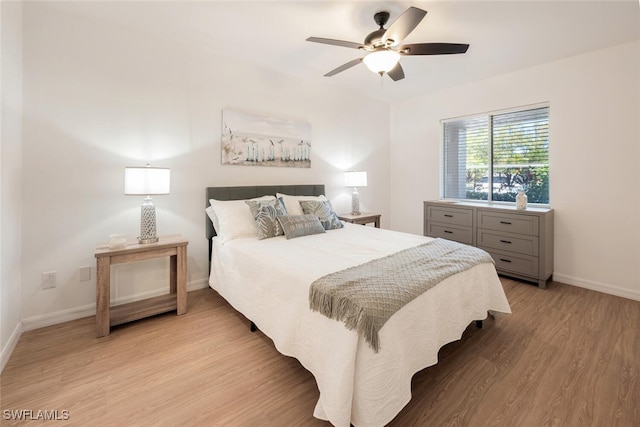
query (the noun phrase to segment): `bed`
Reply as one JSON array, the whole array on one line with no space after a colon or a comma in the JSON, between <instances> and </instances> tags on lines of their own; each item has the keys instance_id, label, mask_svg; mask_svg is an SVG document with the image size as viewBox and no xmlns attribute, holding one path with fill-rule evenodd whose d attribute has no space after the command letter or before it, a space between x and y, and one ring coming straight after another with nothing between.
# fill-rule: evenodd
<instances>
[{"instance_id":1,"label":"bed","mask_svg":"<svg viewBox=\"0 0 640 427\"><path fill-rule=\"evenodd\" d=\"M362 334L347 328L343 322L328 317L309 308L310 287L313 282L337 271L342 271L430 242L431 238L352 224L343 224L343 228L291 239L281 236L259 240L255 235L242 236L229 239L227 235L218 235L209 215L206 222L206 235L209 242L210 276L209 285L270 338L280 353L298 359L302 365L314 375L320 394L314 413L315 418L329 421L336 426L381 426L389 423L411 399L411 378L417 372L438 362L438 349L448 343L458 340L469 324L486 318L489 312L510 313L510 308L492 262L482 263L445 279L405 305L389 318L379 332L379 348L374 349ZM296 196L320 196L324 194L324 185L295 185L289 186L215 187L206 188L206 208L211 214L210 200L223 201L252 199L280 193Z\"/></svg>"}]
</instances>

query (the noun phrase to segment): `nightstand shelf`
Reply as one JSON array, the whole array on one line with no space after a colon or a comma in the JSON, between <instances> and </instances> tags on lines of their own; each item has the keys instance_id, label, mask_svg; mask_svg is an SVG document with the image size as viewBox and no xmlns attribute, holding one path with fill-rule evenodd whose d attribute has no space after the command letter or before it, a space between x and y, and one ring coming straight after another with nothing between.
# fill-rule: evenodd
<instances>
[{"instance_id":1,"label":"nightstand shelf","mask_svg":"<svg viewBox=\"0 0 640 427\"><path fill-rule=\"evenodd\" d=\"M381 215L372 213L361 213L360 215L344 214L339 214L338 216L340 220L351 223L356 224L365 225L369 223L374 223L375 228L380 228L380 221Z\"/></svg>"},{"instance_id":2,"label":"nightstand shelf","mask_svg":"<svg viewBox=\"0 0 640 427\"><path fill-rule=\"evenodd\" d=\"M188 241L180 235L160 236L158 243L140 244L136 242L129 242L126 246L119 248L109 248L107 243L98 244L95 254L97 264L96 285L96 325L97 337L105 336L110 334L110 327L154 315L175 310L178 315L186 313L187 303L187 249ZM127 263L166 256L170 257L169 290L167 294L110 307L110 273L112 265Z\"/></svg>"},{"instance_id":3,"label":"nightstand shelf","mask_svg":"<svg viewBox=\"0 0 640 427\"><path fill-rule=\"evenodd\" d=\"M177 301L176 294L166 294L155 297L149 298L142 300L110 307L110 325L113 326L141 319L147 317L177 309Z\"/></svg>"}]
</instances>

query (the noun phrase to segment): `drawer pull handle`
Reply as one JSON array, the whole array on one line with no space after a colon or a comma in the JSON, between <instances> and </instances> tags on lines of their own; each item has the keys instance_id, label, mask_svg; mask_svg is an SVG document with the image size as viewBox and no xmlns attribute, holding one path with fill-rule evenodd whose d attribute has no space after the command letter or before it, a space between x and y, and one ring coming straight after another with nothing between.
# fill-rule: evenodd
<instances>
[{"instance_id":1,"label":"drawer pull handle","mask_svg":"<svg viewBox=\"0 0 640 427\"><path fill-rule=\"evenodd\" d=\"M499 260L503 262L511 263L512 261L508 259L506 259L500 258Z\"/></svg>"},{"instance_id":2,"label":"drawer pull handle","mask_svg":"<svg viewBox=\"0 0 640 427\"><path fill-rule=\"evenodd\" d=\"M453 234L453 231L445 230L444 231L444 232L449 234Z\"/></svg>"},{"instance_id":3,"label":"drawer pull handle","mask_svg":"<svg viewBox=\"0 0 640 427\"><path fill-rule=\"evenodd\" d=\"M510 225L513 223L506 221L500 221L501 224Z\"/></svg>"},{"instance_id":4,"label":"drawer pull handle","mask_svg":"<svg viewBox=\"0 0 640 427\"><path fill-rule=\"evenodd\" d=\"M510 244L513 242L505 240L500 240L501 243Z\"/></svg>"},{"instance_id":5,"label":"drawer pull handle","mask_svg":"<svg viewBox=\"0 0 640 427\"><path fill-rule=\"evenodd\" d=\"M449 214L444 214L444 217L453 218L453 215Z\"/></svg>"}]
</instances>

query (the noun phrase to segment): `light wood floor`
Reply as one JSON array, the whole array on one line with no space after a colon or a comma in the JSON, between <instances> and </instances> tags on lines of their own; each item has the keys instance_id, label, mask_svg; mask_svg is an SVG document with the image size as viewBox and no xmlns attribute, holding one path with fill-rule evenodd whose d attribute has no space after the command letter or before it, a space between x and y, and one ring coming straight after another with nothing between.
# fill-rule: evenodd
<instances>
[{"instance_id":1,"label":"light wood floor","mask_svg":"<svg viewBox=\"0 0 640 427\"><path fill-rule=\"evenodd\" d=\"M281 356L263 333L249 333L248 322L211 289L189 293L188 313L180 317L170 313L116 327L108 337L95 339L95 317L79 320L24 333L1 377L1 425L13 425L4 418L6 410L68 410L69 421L56 421L54 425L105 426L329 426L311 416L319 393L313 377L294 359ZM483 330L470 326L461 339L442 348L439 364L415 374L413 381L413 398L390 426L640 426L640 303L553 282L546 291L527 284L502 278L514 314L486 320Z\"/></svg>"}]
</instances>

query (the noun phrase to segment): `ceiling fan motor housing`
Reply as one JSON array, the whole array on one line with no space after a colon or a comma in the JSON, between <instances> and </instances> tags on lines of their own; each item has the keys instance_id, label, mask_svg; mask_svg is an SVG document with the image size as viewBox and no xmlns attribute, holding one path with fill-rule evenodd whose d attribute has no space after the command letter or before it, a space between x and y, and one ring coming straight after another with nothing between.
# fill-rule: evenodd
<instances>
[{"instance_id":1,"label":"ceiling fan motor housing","mask_svg":"<svg viewBox=\"0 0 640 427\"><path fill-rule=\"evenodd\" d=\"M383 27L388 21L391 14L387 11L379 11L374 16L374 20L379 27L379 29L368 34L364 40L364 44L368 46L377 47L383 44L381 40L386 31Z\"/></svg>"},{"instance_id":2,"label":"ceiling fan motor housing","mask_svg":"<svg viewBox=\"0 0 640 427\"><path fill-rule=\"evenodd\" d=\"M373 47L377 47L382 45L383 43L381 42L382 38L386 31L386 29L381 28L381 29L374 31L369 34L368 34L364 40L364 45Z\"/></svg>"}]
</instances>

